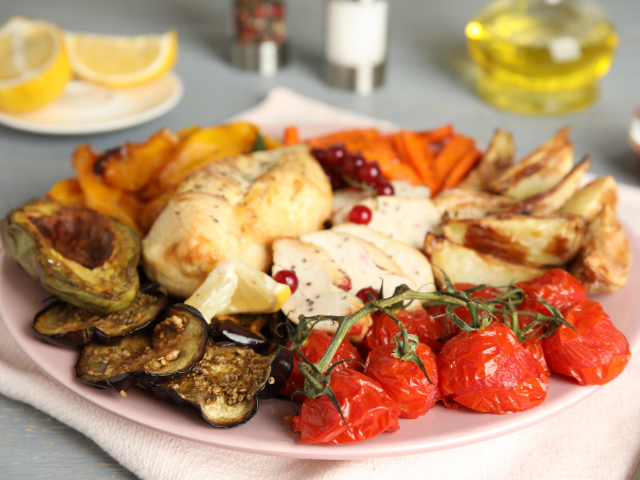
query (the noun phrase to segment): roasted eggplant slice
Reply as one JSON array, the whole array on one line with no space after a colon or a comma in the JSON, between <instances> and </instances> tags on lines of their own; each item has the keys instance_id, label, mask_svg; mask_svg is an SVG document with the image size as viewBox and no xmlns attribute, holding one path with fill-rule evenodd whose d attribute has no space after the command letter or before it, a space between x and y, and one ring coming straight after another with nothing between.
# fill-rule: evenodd
<instances>
[{"instance_id":1,"label":"roasted eggplant slice","mask_svg":"<svg viewBox=\"0 0 640 480\"><path fill-rule=\"evenodd\" d=\"M172 400L179 405L194 407L199 410L206 421L216 427L229 428L245 423L254 416L258 408L258 399L271 398L283 387L293 368L293 357L288 349L282 347L272 356L261 356L250 349L235 345L223 344L216 344L210 339L203 359L190 373L173 379L153 388L154 393L164 400Z\"/></svg>"},{"instance_id":2,"label":"roasted eggplant slice","mask_svg":"<svg viewBox=\"0 0 640 480\"><path fill-rule=\"evenodd\" d=\"M0 234L7 254L23 268L25 272L46 290L67 302L85 310L100 314L106 314L122 310L132 303L139 288L139 279L136 269L140 255L140 239L137 233L116 219L86 208L77 207L46 199L35 199L20 208L12 209L0 224Z\"/></svg>"},{"instance_id":3,"label":"roasted eggplant slice","mask_svg":"<svg viewBox=\"0 0 640 480\"><path fill-rule=\"evenodd\" d=\"M110 345L117 343L125 336L148 328L165 306L167 296L165 290L157 284L150 284L139 290L132 304L118 312L106 315L100 315L82 310L70 304L57 299L45 306L46 308L37 313L32 324L32 330L37 338L43 342L63 347L75 347L84 345L93 340Z\"/></svg>"},{"instance_id":4,"label":"roasted eggplant slice","mask_svg":"<svg viewBox=\"0 0 640 480\"><path fill-rule=\"evenodd\" d=\"M75 367L77 380L101 388L111 388L125 391L134 384L144 388L169 380L175 376L188 372L203 358L207 342L208 324L196 309L182 304L178 304L165 308L158 318L158 322L151 332L128 335L114 345L104 345L93 341L85 346Z\"/></svg>"},{"instance_id":5,"label":"roasted eggplant slice","mask_svg":"<svg viewBox=\"0 0 640 480\"><path fill-rule=\"evenodd\" d=\"M232 342L252 349L257 352L262 352L269 347L269 343L259 332L264 325L269 323L270 319L268 315L234 315L232 316L224 316L214 317L210 325L210 336L219 342ZM253 317L252 319L247 317Z\"/></svg>"}]
</instances>

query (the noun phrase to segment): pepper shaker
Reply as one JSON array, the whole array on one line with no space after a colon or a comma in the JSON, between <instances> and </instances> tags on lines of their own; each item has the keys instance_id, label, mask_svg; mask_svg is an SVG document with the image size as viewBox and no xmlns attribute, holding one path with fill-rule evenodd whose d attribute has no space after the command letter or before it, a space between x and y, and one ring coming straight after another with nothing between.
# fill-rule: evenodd
<instances>
[{"instance_id":1,"label":"pepper shaker","mask_svg":"<svg viewBox=\"0 0 640 480\"><path fill-rule=\"evenodd\" d=\"M233 64L240 69L259 72L262 76L271 77L286 63L286 42L287 38L286 9L284 2L280 0L234 0L233 22L234 26L234 35L231 55Z\"/></svg>"},{"instance_id":2,"label":"pepper shaker","mask_svg":"<svg viewBox=\"0 0 640 480\"><path fill-rule=\"evenodd\" d=\"M376 88L383 84L385 75L388 35L388 0L325 0L325 59L324 72L327 83L335 87L354 91L361 95L369 95Z\"/></svg>"}]
</instances>

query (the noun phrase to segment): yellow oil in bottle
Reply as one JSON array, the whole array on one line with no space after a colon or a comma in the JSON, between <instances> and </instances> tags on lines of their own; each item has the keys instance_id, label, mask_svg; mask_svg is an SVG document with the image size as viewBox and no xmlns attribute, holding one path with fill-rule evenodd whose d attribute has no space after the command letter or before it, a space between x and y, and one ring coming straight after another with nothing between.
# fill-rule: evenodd
<instances>
[{"instance_id":1,"label":"yellow oil in bottle","mask_svg":"<svg viewBox=\"0 0 640 480\"><path fill-rule=\"evenodd\" d=\"M481 67L477 85L478 93L489 102L504 109L521 112L547 114L563 113L584 108L597 97L599 79L606 74L612 63L619 36L604 12L592 0L499 0L491 3L466 26L466 34L471 57Z\"/></svg>"}]
</instances>

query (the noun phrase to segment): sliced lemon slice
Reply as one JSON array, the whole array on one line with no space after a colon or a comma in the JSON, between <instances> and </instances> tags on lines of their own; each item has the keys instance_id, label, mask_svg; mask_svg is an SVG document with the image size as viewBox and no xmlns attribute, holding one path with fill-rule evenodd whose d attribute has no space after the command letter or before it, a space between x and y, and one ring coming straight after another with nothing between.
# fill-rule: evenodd
<instances>
[{"instance_id":1,"label":"sliced lemon slice","mask_svg":"<svg viewBox=\"0 0 640 480\"><path fill-rule=\"evenodd\" d=\"M20 112L34 110L42 107L56 98L61 94L72 73L64 47L63 34L60 28L49 22L18 17L13 17L0 28L0 110Z\"/></svg>"},{"instance_id":2,"label":"sliced lemon slice","mask_svg":"<svg viewBox=\"0 0 640 480\"><path fill-rule=\"evenodd\" d=\"M278 311L291 295L290 286L278 283L269 276L237 259L219 265L211 272L203 283L185 303L198 309L209 322L217 315L272 313Z\"/></svg>"},{"instance_id":3,"label":"sliced lemon slice","mask_svg":"<svg viewBox=\"0 0 640 480\"><path fill-rule=\"evenodd\" d=\"M177 58L178 48L178 39L177 34L173 29L162 35L149 35L129 37L87 34L83 33L66 33L66 44L69 57L72 67L77 76L88 81L111 87L128 87L145 83L162 75L172 68Z\"/></svg>"}]
</instances>

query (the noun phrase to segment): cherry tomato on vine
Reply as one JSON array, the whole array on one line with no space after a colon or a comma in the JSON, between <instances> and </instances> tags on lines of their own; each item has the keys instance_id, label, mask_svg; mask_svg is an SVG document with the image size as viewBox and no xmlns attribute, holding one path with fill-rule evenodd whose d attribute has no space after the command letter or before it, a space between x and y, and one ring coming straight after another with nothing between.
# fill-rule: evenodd
<instances>
[{"instance_id":1,"label":"cherry tomato on vine","mask_svg":"<svg viewBox=\"0 0 640 480\"><path fill-rule=\"evenodd\" d=\"M499 296L501 292L495 288L490 286L488 286L471 294L471 298L482 300L492 300ZM471 315L468 309L464 307L454 309L453 313L454 313L458 316L466 323L471 323ZM432 306L427 309L429 313L433 316L444 320L445 308L444 306ZM461 331L453 322L447 322L446 340L447 339L451 338ZM453 285L456 290L466 290L475 287L476 285L468 283L458 283Z\"/></svg>"},{"instance_id":2,"label":"cherry tomato on vine","mask_svg":"<svg viewBox=\"0 0 640 480\"><path fill-rule=\"evenodd\" d=\"M415 362L405 361L392 356L397 347L394 341L392 344L383 345L373 350L367 358L365 374L378 382L386 392L399 406L401 410L400 417L414 419L425 414L434 406L439 395L436 361L436 357L429 347L420 343L415 352L422 361L432 385Z\"/></svg>"},{"instance_id":3,"label":"cherry tomato on vine","mask_svg":"<svg viewBox=\"0 0 640 480\"><path fill-rule=\"evenodd\" d=\"M317 363L321 358L327 349L332 338L326 332L320 331L313 331L308 335L307 344L301 348L302 353L307 359L313 363ZM302 360L294 350L293 354L294 368L284 386L279 393L290 398L294 391L303 388L305 379L299 370L296 364ZM361 357L356 348L348 340L343 340L332 360L331 365L342 360L355 360L359 362L363 362ZM351 369L363 372L363 366L355 362L346 362L336 367L333 372L347 369ZM294 400L301 402L306 398L299 394L294 397ZM289 347L292 342L288 342L286 346Z\"/></svg>"},{"instance_id":4,"label":"cherry tomato on vine","mask_svg":"<svg viewBox=\"0 0 640 480\"><path fill-rule=\"evenodd\" d=\"M546 374L549 375L551 374L551 370L546 360L544 355L544 351L542 345L542 340L539 340L540 333L535 334L535 335L521 343L532 355L536 359L543 369Z\"/></svg>"},{"instance_id":5,"label":"cherry tomato on vine","mask_svg":"<svg viewBox=\"0 0 640 480\"><path fill-rule=\"evenodd\" d=\"M313 399L307 398L303 403L300 414L288 420L294 432L301 433L301 444L342 444L358 442L374 437L387 430L397 431L400 409L377 382L361 373L349 369L338 371L334 370L331 374L330 386L348 423L344 423L338 411L325 395Z\"/></svg>"},{"instance_id":6,"label":"cherry tomato on vine","mask_svg":"<svg viewBox=\"0 0 640 480\"><path fill-rule=\"evenodd\" d=\"M525 299L518 308L520 311L529 311L549 315L549 310L537 300L536 293L549 303L562 311L579 301L589 300L585 289L577 279L569 273L559 269L553 269L546 272L541 276L529 281L516 283L515 285L523 289L525 293Z\"/></svg>"},{"instance_id":7,"label":"cherry tomato on vine","mask_svg":"<svg viewBox=\"0 0 640 480\"><path fill-rule=\"evenodd\" d=\"M444 318L436 318L427 311L423 310L418 310L411 312L405 310L401 310L395 314L397 318L403 322L409 334L417 335L420 342L428 346L436 354L440 351L441 347L444 342ZM395 345L392 338L398 335L399 329L397 325L392 319L382 312L379 312L372 315L373 319L373 323L366 335L365 339L367 347L371 350L383 345L391 344Z\"/></svg>"},{"instance_id":8,"label":"cherry tomato on vine","mask_svg":"<svg viewBox=\"0 0 640 480\"><path fill-rule=\"evenodd\" d=\"M540 404L547 396L548 378L541 366L527 349L519 342L511 329L502 323L494 323L482 330L471 332L461 332L445 344L437 358L439 385L442 393L457 402L476 411L503 414L527 410Z\"/></svg>"},{"instance_id":9,"label":"cherry tomato on vine","mask_svg":"<svg viewBox=\"0 0 640 480\"><path fill-rule=\"evenodd\" d=\"M603 385L614 379L624 370L631 356L627 339L613 324L599 303L591 301L581 301L565 311L565 320L576 328L580 334L565 326L560 326L552 336L543 339L543 347L546 359L552 371L575 378L580 385Z\"/></svg>"}]
</instances>

